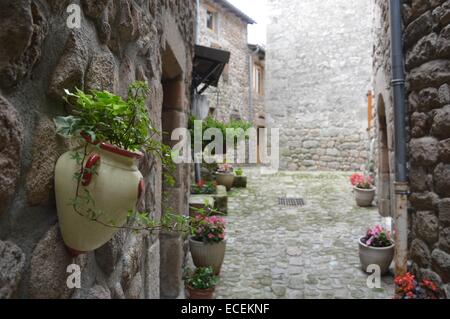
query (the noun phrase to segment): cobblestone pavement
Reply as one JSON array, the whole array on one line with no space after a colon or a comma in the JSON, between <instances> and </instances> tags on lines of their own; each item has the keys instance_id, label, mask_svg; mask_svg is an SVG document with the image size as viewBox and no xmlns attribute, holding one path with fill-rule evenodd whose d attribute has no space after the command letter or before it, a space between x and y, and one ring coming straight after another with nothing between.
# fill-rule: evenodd
<instances>
[{"instance_id":1,"label":"cobblestone pavement","mask_svg":"<svg viewBox=\"0 0 450 319\"><path fill-rule=\"evenodd\" d=\"M369 289L366 284L367 276L360 270L357 241L369 226L383 222L375 208L369 209L356 207L349 183L349 173L331 172L281 172L274 175L261 175L258 168L244 169L249 178L248 189L230 191L227 235L228 239L226 256L221 274L221 282L216 290L216 298L386 298L391 298L393 294L393 276L383 276L381 289ZM302 207L282 207L278 205L278 198L283 196L303 198L306 204Z\"/></svg>"}]
</instances>

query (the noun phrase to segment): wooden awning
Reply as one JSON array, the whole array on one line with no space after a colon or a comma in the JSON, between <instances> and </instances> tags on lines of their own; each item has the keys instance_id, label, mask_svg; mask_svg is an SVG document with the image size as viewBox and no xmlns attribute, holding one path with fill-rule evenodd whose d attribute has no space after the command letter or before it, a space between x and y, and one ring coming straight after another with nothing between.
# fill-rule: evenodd
<instances>
[{"instance_id":1,"label":"wooden awning","mask_svg":"<svg viewBox=\"0 0 450 319\"><path fill-rule=\"evenodd\" d=\"M195 48L195 54L193 66L193 78L192 82L193 90L199 94L203 93L209 86L217 87L221 76L225 66L230 61L230 52L197 45Z\"/></svg>"}]
</instances>

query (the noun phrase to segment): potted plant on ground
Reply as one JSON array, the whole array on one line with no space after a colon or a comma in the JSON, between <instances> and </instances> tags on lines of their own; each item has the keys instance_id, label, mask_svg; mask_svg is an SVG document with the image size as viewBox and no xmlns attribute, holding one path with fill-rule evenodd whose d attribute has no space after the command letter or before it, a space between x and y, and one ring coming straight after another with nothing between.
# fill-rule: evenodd
<instances>
[{"instance_id":1,"label":"potted plant on ground","mask_svg":"<svg viewBox=\"0 0 450 319\"><path fill-rule=\"evenodd\" d=\"M359 240L359 257L363 271L368 272L368 265L377 265L380 267L381 275L386 274L389 270L390 265L393 259L395 246L391 238L390 233L381 226L378 225L368 230L366 235Z\"/></svg>"},{"instance_id":2,"label":"potted plant on ground","mask_svg":"<svg viewBox=\"0 0 450 319\"><path fill-rule=\"evenodd\" d=\"M214 274L218 275L220 272L222 264L224 259L226 247L225 230L225 222L223 218L218 216L207 216L199 212L191 221L191 235L189 239L190 252L194 263L196 267L206 267L210 266L213 268Z\"/></svg>"},{"instance_id":3,"label":"potted plant on ground","mask_svg":"<svg viewBox=\"0 0 450 319\"><path fill-rule=\"evenodd\" d=\"M358 206L363 207L368 207L372 206L372 203L374 199L375 193L375 188L373 184L373 177L367 176L360 174L353 174L350 179L351 183L354 187L353 191L354 191L356 202Z\"/></svg>"},{"instance_id":4,"label":"potted plant on ground","mask_svg":"<svg viewBox=\"0 0 450 319\"><path fill-rule=\"evenodd\" d=\"M229 191L233 186L233 184L235 176L233 173L233 168L231 164L226 163L218 166L218 170L216 172L216 180L218 185L222 185L226 187L227 191Z\"/></svg>"},{"instance_id":5,"label":"potted plant on ground","mask_svg":"<svg viewBox=\"0 0 450 319\"><path fill-rule=\"evenodd\" d=\"M233 185L233 187L240 188L246 188L247 186L247 177L245 176L243 171L242 168L237 168L239 169L234 170L235 175Z\"/></svg>"},{"instance_id":6,"label":"potted plant on ground","mask_svg":"<svg viewBox=\"0 0 450 319\"><path fill-rule=\"evenodd\" d=\"M410 273L406 273L405 275L401 275L396 277L394 281L396 286L395 295L394 299L440 299L442 296L442 291L438 287L433 281L426 279L421 280L423 281L417 281L414 275Z\"/></svg>"},{"instance_id":7,"label":"potted plant on ground","mask_svg":"<svg viewBox=\"0 0 450 319\"><path fill-rule=\"evenodd\" d=\"M187 293L189 299L213 299L213 295L215 288L219 281L218 276L214 275L212 267L199 267L193 272L188 270L184 277L185 285Z\"/></svg>"},{"instance_id":8,"label":"potted plant on ground","mask_svg":"<svg viewBox=\"0 0 450 319\"><path fill-rule=\"evenodd\" d=\"M129 86L128 97L125 99L106 91L93 91L89 94L77 89L73 94L66 90L66 100L71 107L71 116L54 118L56 129L58 134L71 138L80 138L81 146L62 155L57 162L55 169L55 191L59 222L63 238L72 255L97 249L111 239L133 213L138 199L144 192L144 179L137 167L137 162L145 152L161 158L164 166L170 162L169 149L152 137L159 133L152 125L149 119L146 102L149 88L146 82L135 82ZM142 221L148 219L147 214L141 213L136 217L142 217Z\"/></svg>"}]
</instances>

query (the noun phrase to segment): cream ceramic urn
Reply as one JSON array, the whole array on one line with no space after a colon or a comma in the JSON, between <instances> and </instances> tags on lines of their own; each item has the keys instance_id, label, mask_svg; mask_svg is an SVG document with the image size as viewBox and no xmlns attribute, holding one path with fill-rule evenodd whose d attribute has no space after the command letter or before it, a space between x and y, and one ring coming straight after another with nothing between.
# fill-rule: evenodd
<instances>
[{"instance_id":1,"label":"cream ceramic urn","mask_svg":"<svg viewBox=\"0 0 450 319\"><path fill-rule=\"evenodd\" d=\"M141 153L130 152L108 144L103 143L96 146L91 145L87 146L87 155L83 166L92 170L85 170L79 186L79 194L84 197L87 191L92 200L89 204L81 204L74 207L73 202L76 197L78 181L75 174L81 171L81 166L74 158L75 151L84 155L84 147L63 154L57 162L55 170L55 182L56 202L60 227L63 239L71 254L75 256L79 254L97 249L110 240L125 223L129 212L135 210L136 204L144 189L143 177L137 166L137 160L142 157ZM89 214L89 208L93 210L98 221L93 221Z\"/></svg>"}]
</instances>

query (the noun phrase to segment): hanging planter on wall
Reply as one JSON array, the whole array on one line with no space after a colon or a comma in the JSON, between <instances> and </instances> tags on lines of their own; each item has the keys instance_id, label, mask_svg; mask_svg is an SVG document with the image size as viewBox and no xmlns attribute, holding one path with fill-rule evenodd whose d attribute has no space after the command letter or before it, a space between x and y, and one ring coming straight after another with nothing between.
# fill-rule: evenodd
<instances>
[{"instance_id":1,"label":"hanging planter on wall","mask_svg":"<svg viewBox=\"0 0 450 319\"><path fill-rule=\"evenodd\" d=\"M79 166L75 158L77 150L67 152L60 157L55 167L55 179L56 201L60 226L63 238L71 253L75 255L80 253L94 250L100 247L110 240L117 233L118 229L110 226L114 225L120 227L124 225L130 211L134 211L138 199L144 190L143 177L136 165L136 161L142 157L142 153L130 152L108 144L103 143L96 146L91 144L86 147L86 161L84 161L84 172L79 186L78 180L72 177L80 171ZM81 195L75 205L70 204L77 193ZM92 209L92 219L85 217L90 213ZM90 203L82 203L85 199ZM95 211L91 208L95 205ZM89 198L85 198L88 193Z\"/></svg>"},{"instance_id":2,"label":"hanging planter on wall","mask_svg":"<svg viewBox=\"0 0 450 319\"><path fill-rule=\"evenodd\" d=\"M155 227L154 223L147 212L139 213L135 212L137 201L144 191L144 179L137 166L137 162L143 155L139 149L161 159L164 167L171 167L170 149L151 137L160 133L151 124L148 114L146 100L149 90L146 82L135 82L130 85L126 100L107 91L93 91L87 94L79 90L74 93L66 92L68 97L66 101L71 105L74 116L55 118L57 133L66 137L82 137L83 146L62 155L57 162L55 170L55 181L56 201L62 236L70 252L74 255L97 249L110 240L127 221L128 217L134 216L139 221ZM144 226L139 229L148 229Z\"/></svg>"}]
</instances>

